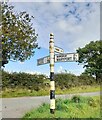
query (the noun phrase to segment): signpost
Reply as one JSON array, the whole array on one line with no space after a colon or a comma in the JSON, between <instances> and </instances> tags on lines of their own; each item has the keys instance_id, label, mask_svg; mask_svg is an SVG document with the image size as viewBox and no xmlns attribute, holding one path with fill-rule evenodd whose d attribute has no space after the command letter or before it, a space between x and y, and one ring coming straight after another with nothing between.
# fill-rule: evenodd
<instances>
[{"instance_id":1,"label":"signpost","mask_svg":"<svg viewBox=\"0 0 102 120\"><path fill-rule=\"evenodd\" d=\"M52 32L50 35L49 50L49 54L51 55L38 59L37 60L37 65L43 65L49 63L50 63L50 113L53 114L55 113L55 88L54 73L54 63L59 62L73 62L78 61L79 57L78 53L64 53L64 50L63 49L56 46L54 46L54 36ZM59 53L60 54L55 54L55 52Z\"/></svg>"},{"instance_id":2,"label":"signpost","mask_svg":"<svg viewBox=\"0 0 102 120\"><path fill-rule=\"evenodd\" d=\"M50 59L50 113L53 114L55 113L55 87L54 74L54 36L52 32L50 35L49 49Z\"/></svg>"}]
</instances>

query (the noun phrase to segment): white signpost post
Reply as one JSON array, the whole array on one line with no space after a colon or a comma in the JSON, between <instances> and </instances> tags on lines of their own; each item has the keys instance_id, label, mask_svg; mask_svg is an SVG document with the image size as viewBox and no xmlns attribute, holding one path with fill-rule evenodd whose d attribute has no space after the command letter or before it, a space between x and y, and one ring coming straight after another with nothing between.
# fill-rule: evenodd
<instances>
[{"instance_id":1,"label":"white signpost post","mask_svg":"<svg viewBox=\"0 0 102 120\"><path fill-rule=\"evenodd\" d=\"M49 50L50 55L39 59L37 59L37 65L39 65L37 66L46 64L50 63L50 113L53 114L55 113L55 88L54 73L54 63L59 62L77 62L79 60L79 56L78 53L64 53L64 50L62 48L55 46L54 45L54 36L52 32L50 35ZM60 54L55 54L55 52L58 53Z\"/></svg>"}]
</instances>

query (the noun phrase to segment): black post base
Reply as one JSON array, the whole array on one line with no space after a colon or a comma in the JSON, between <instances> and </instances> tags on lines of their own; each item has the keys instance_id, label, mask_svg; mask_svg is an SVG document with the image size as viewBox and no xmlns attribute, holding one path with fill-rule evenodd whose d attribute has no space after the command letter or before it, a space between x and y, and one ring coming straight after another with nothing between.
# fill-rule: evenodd
<instances>
[{"instance_id":1,"label":"black post base","mask_svg":"<svg viewBox=\"0 0 102 120\"><path fill-rule=\"evenodd\" d=\"M50 109L50 113L53 114L55 113L55 109Z\"/></svg>"}]
</instances>

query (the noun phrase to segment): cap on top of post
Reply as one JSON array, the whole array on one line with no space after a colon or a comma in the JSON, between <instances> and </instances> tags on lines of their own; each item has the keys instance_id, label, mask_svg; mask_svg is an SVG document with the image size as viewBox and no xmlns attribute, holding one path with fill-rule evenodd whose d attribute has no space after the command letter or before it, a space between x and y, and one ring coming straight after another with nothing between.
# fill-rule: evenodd
<instances>
[{"instance_id":1,"label":"cap on top of post","mask_svg":"<svg viewBox=\"0 0 102 120\"><path fill-rule=\"evenodd\" d=\"M50 36L54 36L54 34L52 33L50 33Z\"/></svg>"}]
</instances>

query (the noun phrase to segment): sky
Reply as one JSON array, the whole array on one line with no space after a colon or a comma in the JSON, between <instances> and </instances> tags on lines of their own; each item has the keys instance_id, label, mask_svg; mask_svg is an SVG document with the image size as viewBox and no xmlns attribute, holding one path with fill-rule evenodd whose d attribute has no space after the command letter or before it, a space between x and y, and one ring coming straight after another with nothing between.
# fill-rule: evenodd
<instances>
[{"instance_id":1,"label":"sky","mask_svg":"<svg viewBox=\"0 0 102 120\"><path fill-rule=\"evenodd\" d=\"M83 0L83 2L80 2L80 0L73 1L69 0L65 0L61 2L58 2L58 0L55 1L57 2L51 2L50 0L43 2L40 1L42 0L37 0L40 2L32 1L30 2L21 0L22 2L17 1L13 2L12 1L9 3L15 6L14 11L18 12L23 11L27 11L31 16L33 15L34 16L34 20L32 22L36 32L38 35L38 40L37 38L38 43L41 48L42 49L36 50L35 51L35 55L30 60L26 60L26 61L22 63L18 61L19 62L11 62L11 61L6 65L5 66L5 70L11 72L22 72L44 74L49 76L50 72L50 69L49 64L45 64L40 66L37 66L37 59L44 57L48 55L49 55L49 42L50 38L49 34L52 33L54 34L54 41L56 46L63 48L64 52L67 53L76 53L76 48L77 50L80 46L81 48L83 47L91 41L99 40L100 38L100 5L99 0L97 0L98 2L94 1L96 0L91 1ZM79 64L76 62L61 62L59 63L55 63L55 73L67 71L68 73L72 73L78 75L79 75L84 71L83 66L83 64Z\"/></svg>"}]
</instances>

